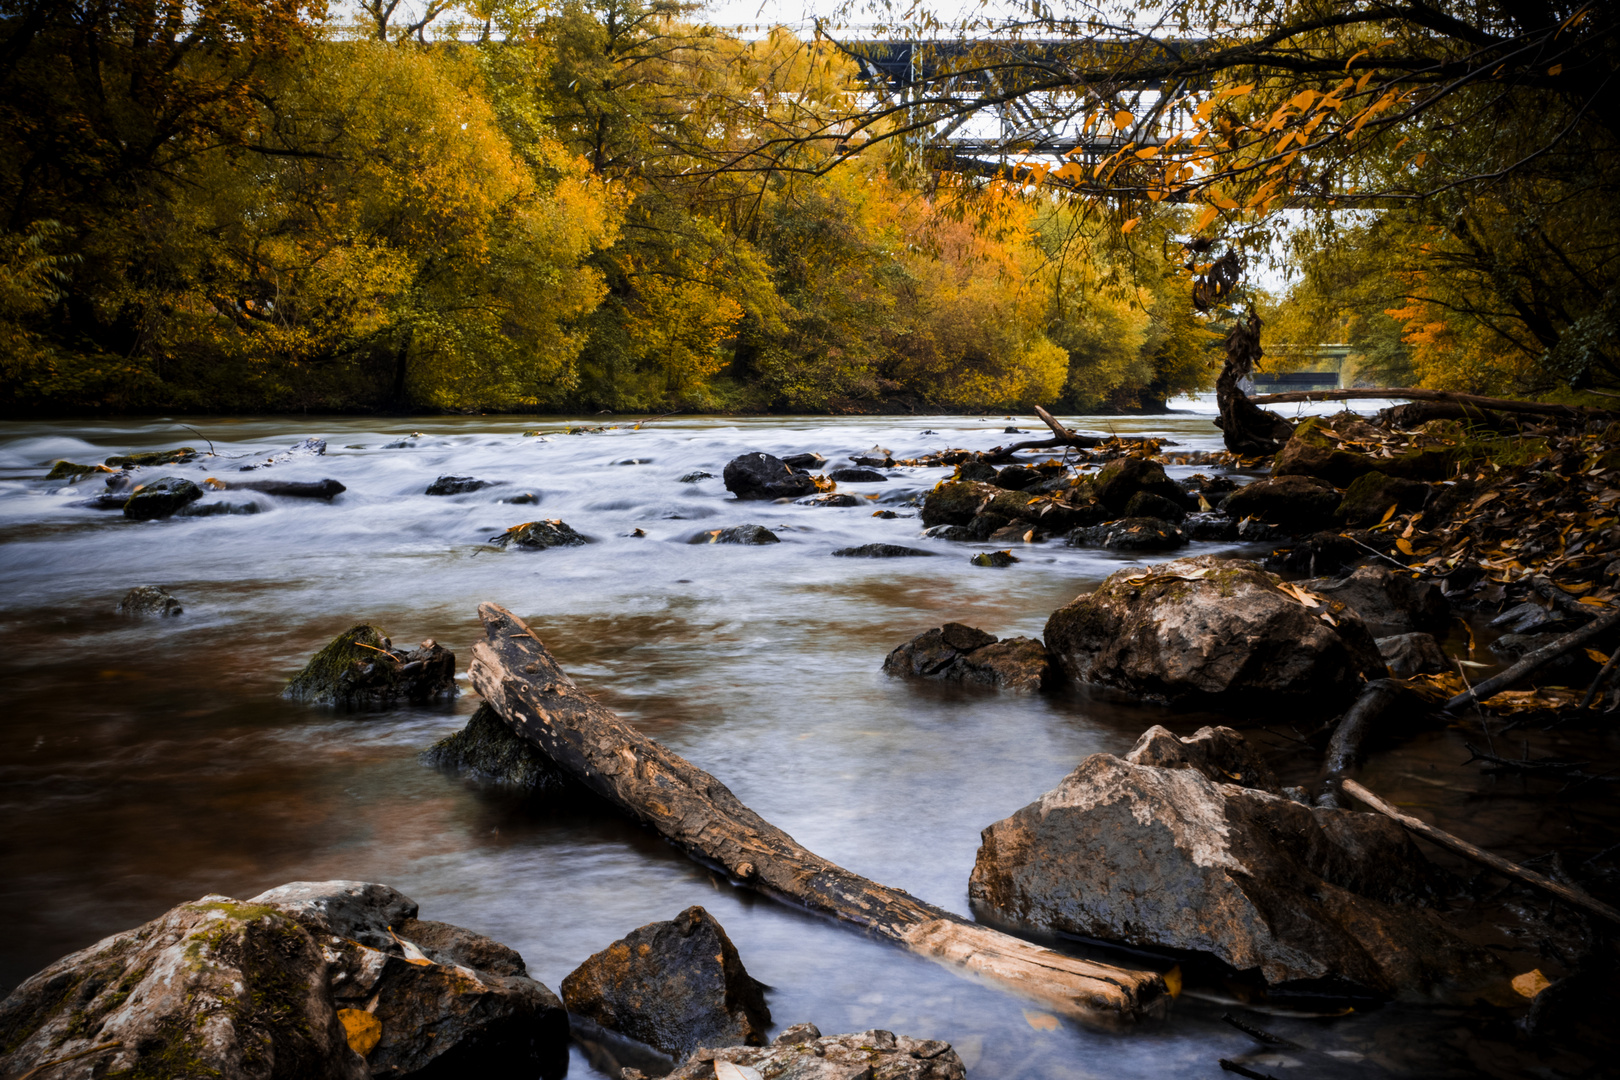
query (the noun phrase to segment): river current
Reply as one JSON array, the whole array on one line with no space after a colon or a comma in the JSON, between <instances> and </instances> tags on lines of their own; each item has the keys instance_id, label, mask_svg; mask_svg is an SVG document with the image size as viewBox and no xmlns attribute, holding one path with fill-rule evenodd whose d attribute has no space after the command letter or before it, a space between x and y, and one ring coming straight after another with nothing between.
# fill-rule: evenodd
<instances>
[{"instance_id":1,"label":"river current","mask_svg":"<svg viewBox=\"0 0 1620 1080\"><path fill-rule=\"evenodd\" d=\"M885 483L841 486L867 498L854 509L736 501L722 487L723 464L744 451L822 452L833 466L878 444L902 458L950 447L982 449L1014 439L1004 418L670 418L636 427L622 418L230 419L148 420L8 423L0 433L0 906L0 993L55 958L208 892L245 897L288 881L339 878L385 881L420 902L423 917L464 925L516 948L548 987L627 931L701 903L725 926L751 974L767 984L776 1028L811 1020L827 1033L879 1028L954 1043L974 1077L1009 1079L1222 1077L1217 1059L1253 1051L1254 1041L1220 1021L1237 1003L1216 987L1189 987L1167 1021L1113 1034L1055 1020L1028 1003L837 924L738 890L633 825L537 808L417 763L417 753L462 725L479 700L469 691L441 706L349 714L282 700L284 681L334 635L361 621L382 625L399 645L434 637L467 662L481 600L498 601L529 621L580 686L726 784L747 804L821 856L962 914L980 829L1042 795L1091 752L1124 752L1155 721L1187 734L1207 718L1068 695L1028 698L891 680L878 670L886 652L927 628L957 620L1003 636L1040 636L1048 614L1132 559L1054 544L1028 546L1009 569L970 566L976 546L922 540L913 500L949 470L899 467ZM330 451L252 472L251 479L340 480L348 490L331 503L222 492L209 499L260 504L262 513L140 523L73 505L102 488L99 476L74 486L42 479L51 462L186 445L218 455L141 474L225 478L308 435L328 439ZM1265 1012L1242 1015L1339 1055L1414 1076L1473 1072L1468 1026L1443 1009L1394 1005L1330 1020ZM1426 734L1400 766L1369 765L1369 784L1446 824L1464 818L1479 775L1463 770L1457 735ZM1083 430L1165 436L1183 450L1219 448L1210 401L1180 402L1181 412L1150 418L1068 418ZM531 518L560 518L594 541L583 547L534 552L491 548L488 538ZM130 586L164 584L186 607L176 619L125 619L113 609ZM709 530L747 522L769 526L783 542L758 548L688 543ZM932 548L936 559L832 559L834 549L878 541ZM438 475L471 476L501 485L449 498L423 494ZM1512 855L1533 838L1506 827L1474 838ZM1288 735L1272 732L1268 746L1288 773ZM569 1075L601 1077L577 1051ZM569 425L618 425L598 433L564 434ZM1253 549L1197 543L1186 554ZM1297 772L1309 776L1315 752L1300 750ZM537 507L498 502L531 491Z\"/></svg>"}]
</instances>

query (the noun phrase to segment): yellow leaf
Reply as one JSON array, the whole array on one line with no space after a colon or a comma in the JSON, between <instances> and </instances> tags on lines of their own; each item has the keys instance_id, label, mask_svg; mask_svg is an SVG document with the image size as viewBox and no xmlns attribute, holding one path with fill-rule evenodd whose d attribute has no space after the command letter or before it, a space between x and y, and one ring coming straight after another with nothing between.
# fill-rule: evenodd
<instances>
[{"instance_id":1,"label":"yellow leaf","mask_svg":"<svg viewBox=\"0 0 1620 1080\"><path fill-rule=\"evenodd\" d=\"M1583 650L1586 655L1596 663L1600 664L1605 664L1609 661L1610 657L1596 649L1588 648Z\"/></svg>"},{"instance_id":2,"label":"yellow leaf","mask_svg":"<svg viewBox=\"0 0 1620 1080\"><path fill-rule=\"evenodd\" d=\"M1426 162L1428 156L1426 152L1419 152L1413 159L1413 165L1418 168L1422 168Z\"/></svg>"},{"instance_id":3,"label":"yellow leaf","mask_svg":"<svg viewBox=\"0 0 1620 1080\"><path fill-rule=\"evenodd\" d=\"M1120 230L1122 234L1128 234L1139 224L1140 217L1133 217L1122 224Z\"/></svg>"},{"instance_id":4,"label":"yellow leaf","mask_svg":"<svg viewBox=\"0 0 1620 1080\"><path fill-rule=\"evenodd\" d=\"M1134 121L1133 115L1127 111L1121 110L1114 114L1113 121L1115 128L1122 129L1129 127Z\"/></svg>"},{"instance_id":5,"label":"yellow leaf","mask_svg":"<svg viewBox=\"0 0 1620 1080\"><path fill-rule=\"evenodd\" d=\"M1183 983L1183 977L1179 964L1171 969L1162 976L1168 991L1172 998L1177 998L1181 994Z\"/></svg>"},{"instance_id":6,"label":"yellow leaf","mask_svg":"<svg viewBox=\"0 0 1620 1080\"><path fill-rule=\"evenodd\" d=\"M1582 597L1577 602L1581 604L1598 607L1608 607L1609 605L1603 600L1596 597Z\"/></svg>"},{"instance_id":7,"label":"yellow leaf","mask_svg":"<svg viewBox=\"0 0 1620 1080\"><path fill-rule=\"evenodd\" d=\"M1160 147L1156 146L1149 146L1135 151L1135 156L1139 159L1145 160L1157 156L1160 151Z\"/></svg>"},{"instance_id":8,"label":"yellow leaf","mask_svg":"<svg viewBox=\"0 0 1620 1080\"><path fill-rule=\"evenodd\" d=\"M1206 205L1193 226L1193 232L1200 232L1216 219L1219 212L1216 207Z\"/></svg>"},{"instance_id":9,"label":"yellow leaf","mask_svg":"<svg viewBox=\"0 0 1620 1080\"><path fill-rule=\"evenodd\" d=\"M1548 76L1558 76L1563 71L1563 64L1558 64L1548 68Z\"/></svg>"},{"instance_id":10,"label":"yellow leaf","mask_svg":"<svg viewBox=\"0 0 1620 1080\"><path fill-rule=\"evenodd\" d=\"M1410 541L1404 538L1401 538L1396 541L1396 548L1406 555L1411 556L1415 554L1414 549Z\"/></svg>"},{"instance_id":11,"label":"yellow leaf","mask_svg":"<svg viewBox=\"0 0 1620 1080\"><path fill-rule=\"evenodd\" d=\"M1381 518L1379 524L1387 523L1394 515L1398 508L1398 504L1392 504L1386 511Z\"/></svg>"},{"instance_id":12,"label":"yellow leaf","mask_svg":"<svg viewBox=\"0 0 1620 1080\"><path fill-rule=\"evenodd\" d=\"M1523 997L1532 999L1549 986L1552 982L1538 969L1533 969L1516 977L1511 980L1512 988Z\"/></svg>"},{"instance_id":13,"label":"yellow leaf","mask_svg":"<svg viewBox=\"0 0 1620 1080\"><path fill-rule=\"evenodd\" d=\"M1027 1010L1023 1010L1023 1015L1030 1027L1038 1031L1046 1031L1055 1030L1060 1026L1057 1018L1049 1014Z\"/></svg>"},{"instance_id":14,"label":"yellow leaf","mask_svg":"<svg viewBox=\"0 0 1620 1080\"><path fill-rule=\"evenodd\" d=\"M380 1040L382 1033L382 1026L375 1016L363 1010L348 1008L337 1010L337 1015L344 1028L348 1044L355 1053L363 1057L370 1053Z\"/></svg>"}]
</instances>

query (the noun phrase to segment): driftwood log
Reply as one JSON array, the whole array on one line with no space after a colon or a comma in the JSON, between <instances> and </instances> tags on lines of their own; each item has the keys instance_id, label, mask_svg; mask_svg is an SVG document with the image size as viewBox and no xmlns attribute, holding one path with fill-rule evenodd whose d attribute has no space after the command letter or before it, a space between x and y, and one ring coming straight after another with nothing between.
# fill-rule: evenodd
<instances>
[{"instance_id":1,"label":"driftwood log","mask_svg":"<svg viewBox=\"0 0 1620 1080\"><path fill-rule=\"evenodd\" d=\"M1477 395L1419 388L1390 387L1329 390L1293 391L1253 396L1250 400L1258 405L1343 400L1388 399L1446 402L1499 411L1555 416L1573 419L1596 419L1619 415L1615 411L1588 407L1518 401Z\"/></svg>"},{"instance_id":2,"label":"driftwood log","mask_svg":"<svg viewBox=\"0 0 1620 1080\"><path fill-rule=\"evenodd\" d=\"M1009 459L1018 452L1026 450L1045 450L1065 448L1092 449L1110 441L1123 442L1139 442L1148 441L1146 436L1111 436L1107 438L1080 433L1066 427L1044 408L1036 406L1034 410L1040 420L1053 431L1053 435L1050 439L1026 441L1012 444L1006 447L997 446L981 453L978 459L985 462Z\"/></svg>"},{"instance_id":3,"label":"driftwood log","mask_svg":"<svg viewBox=\"0 0 1620 1080\"><path fill-rule=\"evenodd\" d=\"M577 688L525 622L495 603L479 606L487 637L474 645L469 676L474 687L514 732L544 752L559 768L618 809L658 832L697 861L721 868L736 881L765 894L861 926L912 951L1000 985L1077 1019L1107 1023L1160 1014L1169 1006L1166 985L1157 973L1116 967L1071 957L999 932L852 873L812 853L748 808L721 782L643 734Z\"/></svg>"},{"instance_id":4,"label":"driftwood log","mask_svg":"<svg viewBox=\"0 0 1620 1080\"><path fill-rule=\"evenodd\" d=\"M1342 785L1345 792L1378 812L1394 820L1416 835L1464 856L1505 876L1534 886L1579 908L1615 924L1620 924L1620 912L1577 888L1553 880L1496 855L1412 816L1404 814L1355 781L1346 779Z\"/></svg>"}]
</instances>

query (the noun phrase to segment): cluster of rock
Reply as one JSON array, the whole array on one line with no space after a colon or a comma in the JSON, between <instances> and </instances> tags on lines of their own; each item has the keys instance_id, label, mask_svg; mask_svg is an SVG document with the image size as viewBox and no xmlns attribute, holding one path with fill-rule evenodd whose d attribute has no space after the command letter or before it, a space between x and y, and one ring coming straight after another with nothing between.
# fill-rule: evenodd
<instances>
[{"instance_id":1,"label":"cluster of rock","mask_svg":"<svg viewBox=\"0 0 1620 1080\"><path fill-rule=\"evenodd\" d=\"M259 513L260 507L254 502L203 501L207 491L240 490L279 497L330 500L347 489L335 479L307 482L204 479L201 484L186 477L167 475L141 481L136 474L139 469L189 463L199 456L193 448L184 447L173 450L109 456L103 465L82 465L63 460L55 463L46 478L77 482L96 473L107 473L104 492L78 504L92 509L121 511L128 519L146 521L180 517L201 517ZM252 471L299 458L325 455L327 443L322 439L306 439L281 453L241 467L239 471Z\"/></svg>"},{"instance_id":2,"label":"cluster of rock","mask_svg":"<svg viewBox=\"0 0 1620 1080\"><path fill-rule=\"evenodd\" d=\"M1038 640L1021 637L1001 640L979 629L953 622L927 631L893 650L883 661L883 671L893 676L985 685L1018 693L1037 692L1052 682L1054 667L1045 646Z\"/></svg>"}]
</instances>

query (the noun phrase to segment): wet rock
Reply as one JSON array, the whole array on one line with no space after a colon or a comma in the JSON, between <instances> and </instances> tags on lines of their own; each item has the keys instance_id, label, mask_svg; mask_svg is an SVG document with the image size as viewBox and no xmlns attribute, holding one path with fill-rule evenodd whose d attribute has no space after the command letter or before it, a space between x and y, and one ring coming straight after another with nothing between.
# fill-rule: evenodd
<instances>
[{"instance_id":1,"label":"wet rock","mask_svg":"<svg viewBox=\"0 0 1620 1080\"><path fill-rule=\"evenodd\" d=\"M901 516L896 511L884 509L873 512L872 516L876 518L887 519L895 519Z\"/></svg>"},{"instance_id":2,"label":"wet rock","mask_svg":"<svg viewBox=\"0 0 1620 1080\"><path fill-rule=\"evenodd\" d=\"M539 495L535 493L523 493L518 495L498 500L501 504L516 505L535 505L540 503L541 499Z\"/></svg>"},{"instance_id":3,"label":"wet rock","mask_svg":"<svg viewBox=\"0 0 1620 1080\"><path fill-rule=\"evenodd\" d=\"M1069 546L1091 546L1123 551L1162 551L1184 546L1187 542L1187 534L1173 523L1153 518L1125 518L1114 522L1072 530L1065 539Z\"/></svg>"},{"instance_id":4,"label":"wet rock","mask_svg":"<svg viewBox=\"0 0 1620 1080\"><path fill-rule=\"evenodd\" d=\"M807 499L799 500L801 505L829 508L844 508L857 506L862 504L862 500L852 494L831 492L817 495Z\"/></svg>"},{"instance_id":5,"label":"wet rock","mask_svg":"<svg viewBox=\"0 0 1620 1080\"><path fill-rule=\"evenodd\" d=\"M1187 517L1187 512L1181 501L1168 499L1156 493L1145 491L1138 491L1126 504L1123 514L1124 518L1153 518L1178 524Z\"/></svg>"},{"instance_id":6,"label":"wet rock","mask_svg":"<svg viewBox=\"0 0 1620 1080\"><path fill-rule=\"evenodd\" d=\"M103 493L86 500L76 501L68 505L83 508L107 511L121 511L128 500L128 495L121 493Z\"/></svg>"},{"instance_id":7,"label":"wet rock","mask_svg":"<svg viewBox=\"0 0 1620 1080\"><path fill-rule=\"evenodd\" d=\"M985 830L968 891L977 908L1004 921L1142 947L1184 950L1210 955L1239 971L1257 971L1268 983L1366 989L1381 994L1417 995L1437 986L1474 984L1494 974L1495 962L1451 935L1429 909L1438 876L1398 825L1376 814L1305 806L1255 785L1270 780L1228 752L1192 751L1175 761L1169 731L1154 727L1124 759L1101 753L1087 758L1053 792ZM1229 744L1242 738L1229 729L1204 729L1192 741Z\"/></svg>"},{"instance_id":8,"label":"wet rock","mask_svg":"<svg viewBox=\"0 0 1620 1080\"><path fill-rule=\"evenodd\" d=\"M844 483L862 483L887 482L888 477L874 469L857 467L844 467L829 470L826 475L835 482Z\"/></svg>"},{"instance_id":9,"label":"wet rock","mask_svg":"<svg viewBox=\"0 0 1620 1080\"><path fill-rule=\"evenodd\" d=\"M324 456L327 449L327 440L315 438L307 438L284 451L273 455L262 461L241 466L239 471L250 471L283 463L302 457Z\"/></svg>"},{"instance_id":10,"label":"wet rock","mask_svg":"<svg viewBox=\"0 0 1620 1080\"><path fill-rule=\"evenodd\" d=\"M1180 527L1190 540L1199 541L1231 541L1237 539L1238 521L1221 512L1202 512L1190 514L1182 521Z\"/></svg>"},{"instance_id":11,"label":"wet rock","mask_svg":"<svg viewBox=\"0 0 1620 1080\"><path fill-rule=\"evenodd\" d=\"M1072 681L1108 685L1148 699L1257 711L1305 708L1322 713L1350 703L1366 678L1382 677L1385 668L1370 635L1353 611L1330 599L1322 609L1308 608L1278 588L1278 579L1251 562L1200 555L1161 564L1148 572L1132 568L1112 574L1095 592L1084 594L1049 617L1044 637L1057 663ZM1337 621L1333 626L1319 616L1325 612Z\"/></svg>"},{"instance_id":12,"label":"wet rock","mask_svg":"<svg viewBox=\"0 0 1620 1080\"><path fill-rule=\"evenodd\" d=\"M283 481L233 481L223 486L231 490L246 490L279 497L330 500L345 491L346 487L334 479L329 478L318 481L305 482Z\"/></svg>"},{"instance_id":13,"label":"wet rock","mask_svg":"<svg viewBox=\"0 0 1620 1080\"><path fill-rule=\"evenodd\" d=\"M971 481L947 481L938 484L925 495L921 510L921 518L924 526L947 525L967 525L979 511L980 505L998 493L999 489L987 484Z\"/></svg>"},{"instance_id":14,"label":"wet rock","mask_svg":"<svg viewBox=\"0 0 1620 1080\"><path fill-rule=\"evenodd\" d=\"M992 482L998 474L996 467L985 462L974 460L962 462L956 468L951 480L975 482Z\"/></svg>"},{"instance_id":15,"label":"wet rock","mask_svg":"<svg viewBox=\"0 0 1620 1080\"><path fill-rule=\"evenodd\" d=\"M891 468L896 466L891 450L876 445L863 454L850 455L849 459L857 466L872 468Z\"/></svg>"},{"instance_id":16,"label":"wet rock","mask_svg":"<svg viewBox=\"0 0 1620 1080\"><path fill-rule=\"evenodd\" d=\"M249 903L267 906L297 921L317 942L326 961L333 1004L366 1044L365 1061L372 1076L435 1078L458 1076L538 1076L555 1080L567 1071L568 1014L555 994L528 977L521 957L515 951L466 929L416 918L417 904L387 886L361 882L296 882L257 896Z\"/></svg>"},{"instance_id":17,"label":"wet rock","mask_svg":"<svg viewBox=\"0 0 1620 1080\"><path fill-rule=\"evenodd\" d=\"M694 470L683 475L679 478L678 482L687 484L699 482L702 480L713 478L713 474L700 470Z\"/></svg>"},{"instance_id":18,"label":"wet rock","mask_svg":"<svg viewBox=\"0 0 1620 1080\"><path fill-rule=\"evenodd\" d=\"M182 508L202 497L203 491L198 485L187 479L175 477L163 477L135 487L124 505L123 512L126 517L136 520L152 520L170 517Z\"/></svg>"},{"instance_id":19,"label":"wet rock","mask_svg":"<svg viewBox=\"0 0 1620 1080\"><path fill-rule=\"evenodd\" d=\"M665 1080L713 1080L717 1075L715 1062L724 1061L750 1069L756 1076L789 1080L966 1080L966 1071L961 1059L947 1042L920 1040L879 1030L825 1037L811 1024L799 1024L785 1030L768 1048L730 1047L700 1050L668 1076ZM642 1080L642 1074L626 1073L626 1080Z\"/></svg>"},{"instance_id":20,"label":"wet rock","mask_svg":"<svg viewBox=\"0 0 1620 1080\"><path fill-rule=\"evenodd\" d=\"M928 538L957 542L973 542L980 539L967 525L940 525L924 530L923 535Z\"/></svg>"},{"instance_id":21,"label":"wet rock","mask_svg":"<svg viewBox=\"0 0 1620 1080\"><path fill-rule=\"evenodd\" d=\"M797 469L813 470L819 468L825 464L826 460L823 455L813 452L809 452L785 456L782 460L788 466Z\"/></svg>"},{"instance_id":22,"label":"wet rock","mask_svg":"<svg viewBox=\"0 0 1620 1080\"><path fill-rule=\"evenodd\" d=\"M1360 547L1353 538L1329 530L1296 540L1290 547L1273 552L1267 559L1265 565L1268 570L1284 570L1313 577L1324 576L1340 576L1370 554L1366 548Z\"/></svg>"},{"instance_id":23,"label":"wet rock","mask_svg":"<svg viewBox=\"0 0 1620 1080\"><path fill-rule=\"evenodd\" d=\"M1123 514L1132 497L1141 492L1153 493L1181 505L1186 496L1177 485L1169 479L1161 465L1145 458L1131 456L1117 459L1105 465L1092 481L1092 492L1097 501L1117 514Z\"/></svg>"},{"instance_id":24,"label":"wet rock","mask_svg":"<svg viewBox=\"0 0 1620 1080\"><path fill-rule=\"evenodd\" d=\"M120 492L127 493L133 490L136 485L133 475L127 471L119 471L107 477L105 481L105 485L109 493L116 493Z\"/></svg>"},{"instance_id":25,"label":"wet rock","mask_svg":"<svg viewBox=\"0 0 1620 1080\"><path fill-rule=\"evenodd\" d=\"M740 500L771 500L781 498L798 498L816 493L817 487L814 479L801 473L795 473L787 463L769 454L757 452L742 455L727 463L722 473L725 487Z\"/></svg>"},{"instance_id":26,"label":"wet rock","mask_svg":"<svg viewBox=\"0 0 1620 1080\"><path fill-rule=\"evenodd\" d=\"M1438 642L1431 634L1413 632L1377 638L1375 643L1392 676L1399 678L1408 678L1421 674L1438 673L1451 670L1452 665Z\"/></svg>"},{"instance_id":27,"label":"wet rock","mask_svg":"<svg viewBox=\"0 0 1620 1080\"><path fill-rule=\"evenodd\" d=\"M1339 492L1327 481L1308 476L1290 475L1263 479L1239 489L1228 496L1221 505L1221 510L1234 518L1252 517L1262 522L1276 525L1290 532L1314 532L1331 524L1341 500Z\"/></svg>"},{"instance_id":28,"label":"wet rock","mask_svg":"<svg viewBox=\"0 0 1620 1080\"><path fill-rule=\"evenodd\" d=\"M1042 543L1050 536L1046 530L1027 520L1015 520L1002 527L991 532L986 539L992 543Z\"/></svg>"},{"instance_id":29,"label":"wet rock","mask_svg":"<svg viewBox=\"0 0 1620 1080\"><path fill-rule=\"evenodd\" d=\"M5 1034L0 1069L12 1076L214 1077L229 1080L281 1077L317 1080L365 1080L370 1074L365 1060L351 1049L328 985L328 964L317 941L297 921L272 907L211 895L177 907L138 928L120 933L61 959L23 982L0 1005L0 1031Z\"/></svg>"},{"instance_id":30,"label":"wet rock","mask_svg":"<svg viewBox=\"0 0 1620 1080\"><path fill-rule=\"evenodd\" d=\"M755 524L746 524L700 533L689 542L696 544L729 544L760 545L778 543L781 539L766 527Z\"/></svg>"},{"instance_id":31,"label":"wet rock","mask_svg":"<svg viewBox=\"0 0 1620 1080\"><path fill-rule=\"evenodd\" d=\"M993 534L1007 525L1010 520L1006 515L990 512L979 512L964 526L976 541L985 541Z\"/></svg>"},{"instance_id":32,"label":"wet rock","mask_svg":"<svg viewBox=\"0 0 1620 1080\"><path fill-rule=\"evenodd\" d=\"M1366 454L1343 448L1340 443L1341 437L1376 436L1361 418L1346 419L1349 413L1334 418L1308 417L1296 427L1292 436L1276 456L1273 465L1273 476L1307 476L1321 478L1338 487L1347 487L1360 476L1379 469L1380 462Z\"/></svg>"},{"instance_id":33,"label":"wet rock","mask_svg":"<svg viewBox=\"0 0 1620 1080\"><path fill-rule=\"evenodd\" d=\"M261 512L261 508L254 502L238 503L222 501L204 501L190 504L177 511L174 516L185 518L196 518L220 516L251 516Z\"/></svg>"},{"instance_id":34,"label":"wet rock","mask_svg":"<svg viewBox=\"0 0 1620 1080\"><path fill-rule=\"evenodd\" d=\"M131 615L176 616L184 612L180 601L169 593L165 587L157 585L144 585L131 588L119 602L117 609L120 614Z\"/></svg>"},{"instance_id":35,"label":"wet rock","mask_svg":"<svg viewBox=\"0 0 1620 1080\"><path fill-rule=\"evenodd\" d=\"M503 547L510 545L529 550L541 550L562 547L582 546L588 540L560 519L546 519L540 521L528 522L511 528L501 535L492 538L487 542Z\"/></svg>"},{"instance_id":36,"label":"wet rock","mask_svg":"<svg viewBox=\"0 0 1620 1080\"><path fill-rule=\"evenodd\" d=\"M874 558L919 557L932 557L935 553L905 546L881 543L874 543L835 550L832 554L839 557Z\"/></svg>"},{"instance_id":37,"label":"wet rock","mask_svg":"<svg viewBox=\"0 0 1620 1080\"><path fill-rule=\"evenodd\" d=\"M1285 530L1281 526L1264 522L1254 518L1243 518L1237 525L1237 538L1241 541L1251 543L1277 543L1285 538Z\"/></svg>"},{"instance_id":38,"label":"wet rock","mask_svg":"<svg viewBox=\"0 0 1620 1080\"><path fill-rule=\"evenodd\" d=\"M490 486L494 486L497 482L483 480L470 477L440 476L426 489L425 494L432 496L447 496L477 491Z\"/></svg>"},{"instance_id":39,"label":"wet rock","mask_svg":"<svg viewBox=\"0 0 1620 1080\"><path fill-rule=\"evenodd\" d=\"M196 449L189 447L183 447L175 449L162 451L156 451L110 456L104 462L107 466L129 468L147 467L188 462L197 457Z\"/></svg>"},{"instance_id":40,"label":"wet rock","mask_svg":"<svg viewBox=\"0 0 1620 1080\"><path fill-rule=\"evenodd\" d=\"M692 906L669 921L644 925L585 961L562 981L561 992L568 1009L605 1029L644 1043L678 1060L705 1045L763 1045L771 1019L761 984L750 977L721 925L700 906Z\"/></svg>"},{"instance_id":41,"label":"wet rock","mask_svg":"<svg viewBox=\"0 0 1620 1080\"><path fill-rule=\"evenodd\" d=\"M95 473L106 471L106 467L98 465L86 465L78 464L64 460L57 460L46 477L47 480L74 479Z\"/></svg>"},{"instance_id":42,"label":"wet rock","mask_svg":"<svg viewBox=\"0 0 1620 1080\"><path fill-rule=\"evenodd\" d=\"M1014 556L1007 550L978 553L970 558L970 563L976 567L1003 568L1013 565L1021 560Z\"/></svg>"},{"instance_id":43,"label":"wet rock","mask_svg":"<svg viewBox=\"0 0 1620 1080\"><path fill-rule=\"evenodd\" d=\"M360 624L334 638L289 682L282 695L296 701L350 708L382 708L403 700L416 704L455 694L455 655L430 639L411 652L393 648L388 638L375 626Z\"/></svg>"},{"instance_id":44,"label":"wet rock","mask_svg":"<svg viewBox=\"0 0 1620 1080\"><path fill-rule=\"evenodd\" d=\"M1012 638L1000 641L986 632L958 623L947 623L942 627L927 631L892 651L884 660L882 670L893 677L927 678L992 686L1018 693L1035 693L1051 682L1054 672L1050 656L1041 642L1027 638Z\"/></svg>"},{"instance_id":45,"label":"wet rock","mask_svg":"<svg viewBox=\"0 0 1620 1080\"><path fill-rule=\"evenodd\" d=\"M1490 626L1511 635L1525 635L1573 628L1572 620L1561 612L1549 609L1533 601L1526 601L1508 608L1491 620Z\"/></svg>"},{"instance_id":46,"label":"wet rock","mask_svg":"<svg viewBox=\"0 0 1620 1080\"><path fill-rule=\"evenodd\" d=\"M545 796L574 795L575 783L533 744L515 734L488 704L482 704L471 716L463 729L435 743L417 756L423 765L527 794Z\"/></svg>"},{"instance_id":47,"label":"wet rock","mask_svg":"<svg viewBox=\"0 0 1620 1080\"><path fill-rule=\"evenodd\" d=\"M991 482L996 486L1007 490L1022 491L1041 481L1043 477L1041 473L1033 467L1022 465L1009 465L996 472Z\"/></svg>"},{"instance_id":48,"label":"wet rock","mask_svg":"<svg viewBox=\"0 0 1620 1080\"><path fill-rule=\"evenodd\" d=\"M1422 509L1430 495L1431 489L1426 483L1392 477L1375 470L1363 474L1349 485L1336 512L1339 518L1353 525L1378 524L1392 508L1401 513Z\"/></svg>"},{"instance_id":49,"label":"wet rock","mask_svg":"<svg viewBox=\"0 0 1620 1080\"><path fill-rule=\"evenodd\" d=\"M1374 638L1396 635L1415 631L1439 635L1445 633L1452 618L1446 598L1438 585L1380 566L1362 566L1343 577L1310 579L1300 583L1311 591L1343 604L1356 613Z\"/></svg>"}]
</instances>

